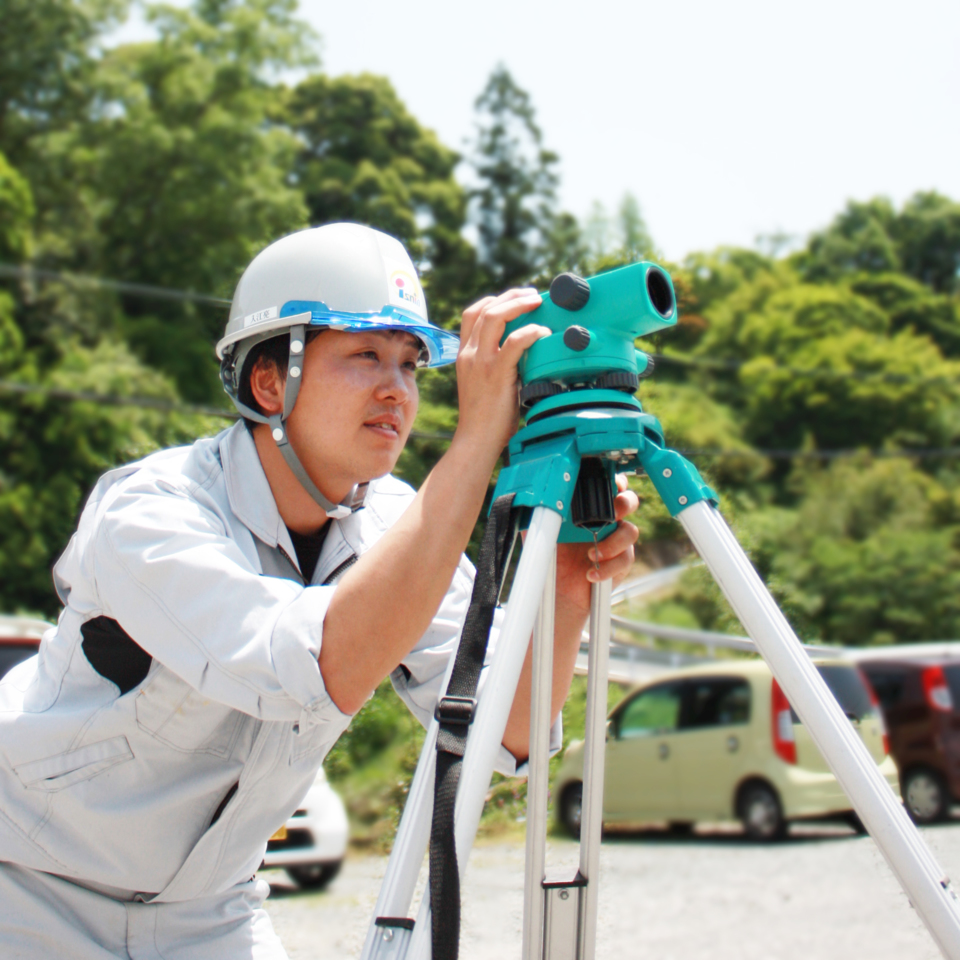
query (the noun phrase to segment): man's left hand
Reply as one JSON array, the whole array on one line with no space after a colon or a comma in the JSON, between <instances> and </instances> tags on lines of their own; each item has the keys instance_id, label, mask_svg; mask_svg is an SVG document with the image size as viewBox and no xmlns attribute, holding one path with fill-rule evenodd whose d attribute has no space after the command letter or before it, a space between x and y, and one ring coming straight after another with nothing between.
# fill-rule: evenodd
<instances>
[{"instance_id":1,"label":"man's left hand","mask_svg":"<svg viewBox=\"0 0 960 960\"><path fill-rule=\"evenodd\" d=\"M614 587L625 578L634 560L634 547L639 535L638 527L624 518L638 509L639 500L636 494L627 488L627 477L621 474L616 477L619 492L614 501L617 529L595 547L592 543L579 543L559 544L557 550L557 600L573 610L589 612L591 583L612 578Z\"/></svg>"}]
</instances>

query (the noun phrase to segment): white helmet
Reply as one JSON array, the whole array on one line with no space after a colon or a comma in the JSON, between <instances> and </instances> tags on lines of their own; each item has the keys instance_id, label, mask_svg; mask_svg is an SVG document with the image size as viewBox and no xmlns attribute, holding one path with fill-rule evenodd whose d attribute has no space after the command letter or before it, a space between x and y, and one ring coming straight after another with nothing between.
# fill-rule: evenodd
<instances>
[{"instance_id":1,"label":"white helmet","mask_svg":"<svg viewBox=\"0 0 960 960\"><path fill-rule=\"evenodd\" d=\"M258 254L244 272L236 288L225 333L216 348L224 388L244 418L268 424L284 458L306 490L329 516L343 517L362 506L366 484L359 485L342 504L332 504L313 484L289 443L283 424L293 409L299 389L305 337L308 327L354 331L375 329L408 331L421 342L420 365L443 366L456 360L459 338L429 322L423 292L411 259L399 240L368 227L350 223L336 223L301 231L274 242ZM246 357L256 343L290 333L287 385L283 412L268 418L239 400L240 377Z\"/></svg>"}]
</instances>

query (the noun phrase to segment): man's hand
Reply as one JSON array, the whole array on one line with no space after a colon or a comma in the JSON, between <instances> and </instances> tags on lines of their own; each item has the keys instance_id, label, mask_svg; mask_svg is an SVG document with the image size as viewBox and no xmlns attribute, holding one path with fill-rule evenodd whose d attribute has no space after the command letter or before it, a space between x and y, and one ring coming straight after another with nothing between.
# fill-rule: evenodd
<instances>
[{"instance_id":1,"label":"man's hand","mask_svg":"<svg viewBox=\"0 0 960 960\"><path fill-rule=\"evenodd\" d=\"M489 469L516 430L518 419L517 365L524 351L539 339L552 333L549 328L532 323L515 331L500 345L507 323L539 307L542 301L534 288L510 289L496 297L486 297L466 309L462 315L461 346L456 364L459 399L459 417L454 443L466 443L477 454L485 451L493 457Z\"/></svg>"},{"instance_id":2,"label":"man's hand","mask_svg":"<svg viewBox=\"0 0 960 960\"><path fill-rule=\"evenodd\" d=\"M614 585L621 583L629 570L634 558L634 546L639 534L637 527L624 518L639 507L639 498L627 488L626 476L617 475L618 493L615 499L615 515L618 521L617 529L599 544L599 556L595 555L594 544L559 544L557 548L557 585L553 674L551 694L552 717L558 714L569 691L584 626L589 613L591 583L612 578ZM531 651L528 650L502 743L519 762L525 760L528 754L532 673Z\"/></svg>"},{"instance_id":3,"label":"man's hand","mask_svg":"<svg viewBox=\"0 0 960 960\"><path fill-rule=\"evenodd\" d=\"M625 578L634 560L634 545L639 535L638 528L624 518L639 508L639 500L636 494L628 489L626 475L617 475L617 484L619 492L614 502L618 528L598 545L599 553L592 543L559 544L557 551L557 592L558 612L564 604L573 616L578 612L589 613L591 583L611 578L615 587Z\"/></svg>"}]
</instances>

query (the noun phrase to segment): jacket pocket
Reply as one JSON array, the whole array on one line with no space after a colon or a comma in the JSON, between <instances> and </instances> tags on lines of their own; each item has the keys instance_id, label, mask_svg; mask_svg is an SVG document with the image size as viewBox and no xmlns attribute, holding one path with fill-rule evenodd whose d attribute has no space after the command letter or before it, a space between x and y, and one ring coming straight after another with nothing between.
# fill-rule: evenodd
<instances>
[{"instance_id":1,"label":"jacket pocket","mask_svg":"<svg viewBox=\"0 0 960 960\"><path fill-rule=\"evenodd\" d=\"M25 787L48 792L55 792L96 776L113 766L135 758L126 737L122 735L51 757L22 764L13 769Z\"/></svg>"},{"instance_id":2,"label":"jacket pocket","mask_svg":"<svg viewBox=\"0 0 960 960\"><path fill-rule=\"evenodd\" d=\"M162 666L158 667L139 692L135 702L138 727L156 739L179 750L189 752L204 752L223 757L229 755L235 741L242 714L230 707L208 698Z\"/></svg>"}]
</instances>

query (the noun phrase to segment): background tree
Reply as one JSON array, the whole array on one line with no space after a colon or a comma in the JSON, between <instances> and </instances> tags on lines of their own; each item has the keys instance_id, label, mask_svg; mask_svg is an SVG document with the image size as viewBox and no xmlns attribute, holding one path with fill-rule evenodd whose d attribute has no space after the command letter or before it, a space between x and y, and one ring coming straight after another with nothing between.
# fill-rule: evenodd
<instances>
[{"instance_id":1,"label":"background tree","mask_svg":"<svg viewBox=\"0 0 960 960\"><path fill-rule=\"evenodd\" d=\"M343 220L365 223L398 237L406 244L421 271L433 319L449 323L477 289L476 254L463 235L467 201L466 191L453 176L461 157L443 145L409 113L386 78L371 75L331 77L321 74L308 77L290 93L282 116L301 142L292 170L292 181L302 191L311 225Z\"/></svg>"},{"instance_id":2,"label":"background tree","mask_svg":"<svg viewBox=\"0 0 960 960\"><path fill-rule=\"evenodd\" d=\"M541 274L549 258L558 259L557 243L561 235L555 228L558 155L543 147L543 139L529 95L519 87L507 69L501 65L495 69L476 102L477 132L470 158L477 184L471 191L473 221L477 229L480 260L488 287L497 290L528 283ZM565 234L570 234L568 219Z\"/></svg>"}]
</instances>

